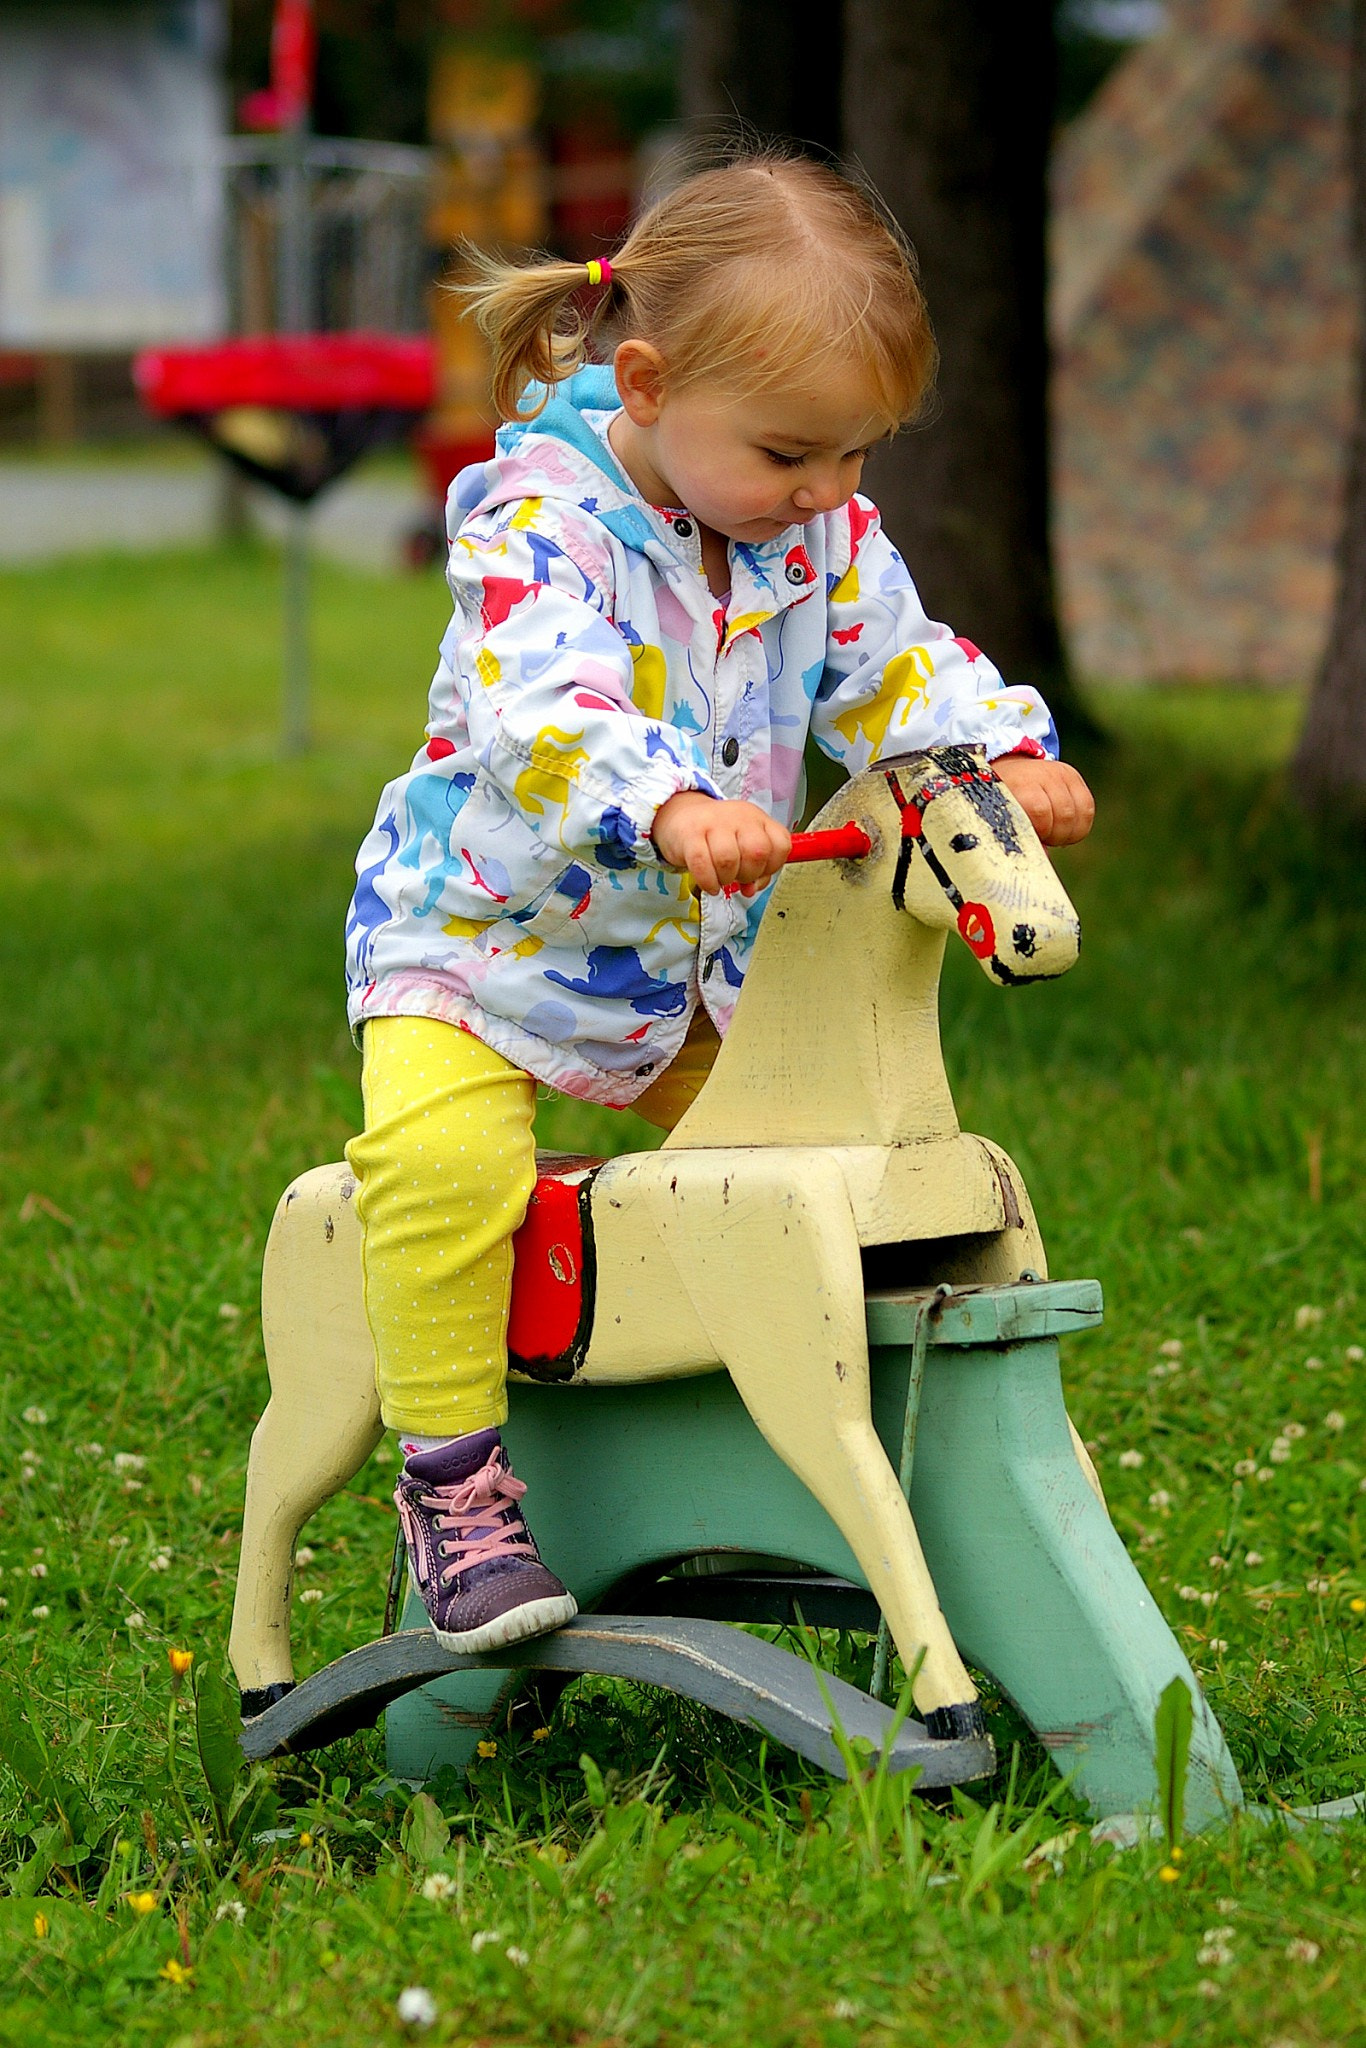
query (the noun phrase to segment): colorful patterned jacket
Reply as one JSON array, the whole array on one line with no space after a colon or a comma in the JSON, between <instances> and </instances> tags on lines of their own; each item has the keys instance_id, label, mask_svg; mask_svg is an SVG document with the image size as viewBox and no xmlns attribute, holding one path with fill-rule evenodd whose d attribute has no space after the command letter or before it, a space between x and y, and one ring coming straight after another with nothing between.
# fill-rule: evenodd
<instances>
[{"instance_id":1,"label":"colorful patterned jacket","mask_svg":"<svg viewBox=\"0 0 1366 2048\"><path fill-rule=\"evenodd\" d=\"M732 543L729 604L709 593L693 519L646 505L612 457L605 434L617 404L610 370L592 367L563 384L536 421L503 428L493 460L462 472L451 488L449 581L456 605L431 690L428 738L409 772L387 786L357 861L358 881L347 928L350 1021L412 1013L461 1024L511 1061L565 1093L610 1105L628 1104L679 1051L699 999L724 1033L768 894L697 899L687 877L662 865L649 836L659 805L684 789L749 801L790 825L803 802L802 755L808 735L852 774L881 756L944 743L982 744L992 758L1011 751L1057 752L1050 713L1032 688L1007 688L975 646L930 620L872 505L860 497L757 548Z\"/></svg>"}]
</instances>

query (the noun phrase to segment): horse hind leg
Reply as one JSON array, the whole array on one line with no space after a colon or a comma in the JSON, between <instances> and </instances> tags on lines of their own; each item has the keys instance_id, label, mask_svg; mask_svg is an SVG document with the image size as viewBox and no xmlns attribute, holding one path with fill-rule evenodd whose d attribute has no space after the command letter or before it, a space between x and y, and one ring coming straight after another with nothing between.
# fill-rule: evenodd
<instances>
[{"instance_id":1,"label":"horse hind leg","mask_svg":"<svg viewBox=\"0 0 1366 2048\"><path fill-rule=\"evenodd\" d=\"M829 1514L854 1553L885 1616L905 1668L916 1671L914 1701L934 1734L959 1736L981 1729L978 1697L944 1619L911 1513L872 1422L862 1271L848 1191L836 1163L817 1154L698 1152L659 1154L668 1166L668 1193L658 1198L658 1226L704 1326L762 1435Z\"/></svg>"},{"instance_id":2,"label":"horse hind leg","mask_svg":"<svg viewBox=\"0 0 1366 2048\"><path fill-rule=\"evenodd\" d=\"M283 1194L272 1223L263 1265L262 1318L271 1394L251 1441L230 1655L247 1711L259 1711L293 1685L290 1618L294 1551L299 1531L319 1506L346 1485L374 1451L383 1434L375 1385L374 1353L364 1309L360 1228L354 1207L355 1180L346 1166L329 1164L306 1173Z\"/></svg>"}]
</instances>

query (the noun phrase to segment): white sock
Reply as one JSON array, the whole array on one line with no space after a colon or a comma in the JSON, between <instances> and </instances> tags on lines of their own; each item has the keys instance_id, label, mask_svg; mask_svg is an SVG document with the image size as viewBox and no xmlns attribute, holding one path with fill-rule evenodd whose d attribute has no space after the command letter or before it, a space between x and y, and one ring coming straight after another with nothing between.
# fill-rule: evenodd
<instances>
[{"instance_id":1,"label":"white sock","mask_svg":"<svg viewBox=\"0 0 1366 2048\"><path fill-rule=\"evenodd\" d=\"M399 1433L399 1447L405 1456L416 1453L425 1453L443 1448L450 1443L458 1441L457 1437L448 1434L438 1435L423 1435L407 1433Z\"/></svg>"}]
</instances>

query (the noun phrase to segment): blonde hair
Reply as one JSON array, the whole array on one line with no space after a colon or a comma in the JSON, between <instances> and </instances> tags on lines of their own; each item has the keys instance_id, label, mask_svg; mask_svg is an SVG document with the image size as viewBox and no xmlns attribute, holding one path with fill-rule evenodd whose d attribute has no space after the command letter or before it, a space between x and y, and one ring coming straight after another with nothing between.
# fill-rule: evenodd
<instances>
[{"instance_id":1,"label":"blonde hair","mask_svg":"<svg viewBox=\"0 0 1366 2048\"><path fill-rule=\"evenodd\" d=\"M900 426L916 414L934 376L936 352L912 250L874 195L833 170L805 159L764 151L691 176L645 211L611 261L611 280L586 318L578 301L586 282L586 265L552 259L518 267L472 249L466 252L475 281L460 287L493 352L492 395L500 417L526 421L543 409L548 392L528 393L529 382L552 388L586 362L595 341L611 334L648 341L662 352L671 389L714 377L745 397L780 384L790 373L854 353L860 356L888 425Z\"/></svg>"}]
</instances>

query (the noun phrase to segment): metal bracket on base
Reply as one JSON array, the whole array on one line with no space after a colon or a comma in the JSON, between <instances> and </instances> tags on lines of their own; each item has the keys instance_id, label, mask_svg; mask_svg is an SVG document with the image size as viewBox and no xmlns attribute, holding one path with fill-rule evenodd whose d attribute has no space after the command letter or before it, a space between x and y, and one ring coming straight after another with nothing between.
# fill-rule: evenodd
<instances>
[{"instance_id":1,"label":"metal bracket on base","mask_svg":"<svg viewBox=\"0 0 1366 2048\"><path fill-rule=\"evenodd\" d=\"M389 1703L435 1677L471 1668L556 1670L577 1675L589 1672L657 1686L691 1698L740 1722L754 1726L837 1777L847 1775L832 1729L834 1721L850 1741L869 1743L875 1756L888 1743L893 1710L781 1648L714 1620L596 1615L583 1616L555 1633L484 1655L462 1656L446 1651L430 1630L410 1630L370 1643L334 1661L242 1727L243 1754L252 1761L311 1750L374 1722ZM988 1736L932 1740L921 1723L908 1720L897 1730L888 1752L888 1769L895 1774L916 1767L922 1786L940 1787L986 1776L995 1768L995 1751Z\"/></svg>"}]
</instances>

